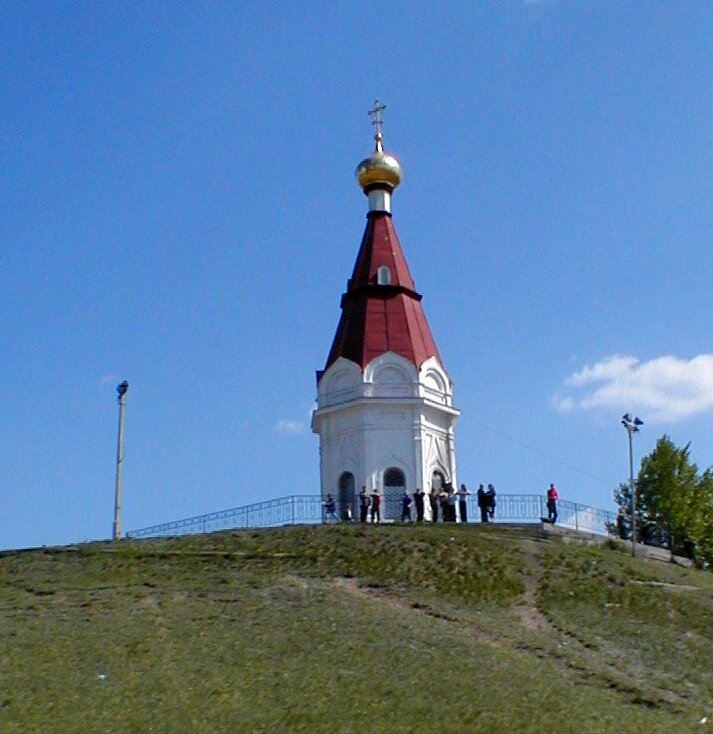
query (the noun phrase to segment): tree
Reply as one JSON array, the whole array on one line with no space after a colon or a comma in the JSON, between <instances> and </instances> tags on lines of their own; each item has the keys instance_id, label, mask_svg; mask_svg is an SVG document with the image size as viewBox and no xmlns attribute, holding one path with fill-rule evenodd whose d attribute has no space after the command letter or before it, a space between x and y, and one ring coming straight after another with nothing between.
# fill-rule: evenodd
<instances>
[{"instance_id":1,"label":"tree","mask_svg":"<svg viewBox=\"0 0 713 734\"><path fill-rule=\"evenodd\" d=\"M701 513L696 517L691 536L697 546L697 555L699 562L705 562L708 567L713 567L713 470L709 467L699 479L698 488L699 499L702 509Z\"/></svg>"},{"instance_id":2,"label":"tree","mask_svg":"<svg viewBox=\"0 0 713 734\"><path fill-rule=\"evenodd\" d=\"M662 530L672 550L681 550L684 542L688 537L696 510L694 501L698 476L697 466L690 461L688 444L685 448L677 448L666 435L659 439L653 452L642 460L637 483L637 499L643 515L658 530Z\"/></svg>"},{"instance_id":3,"label":"tree","mask_svg":"<svg viewBox=\"0 0 713 734\"><path fill-rule=\"evenodd\" d=\"M713 471L709 469L699 476L697 466L690 460L689 445L679 448L665 435L657 441L655 449L642 460L637 481L637 525L641 530L640 537L649 542L666 545L671 548L672 553L684 553L694 543L698 551L699 560L713 561ZM622 484L614 491L615 500L630 517L631 501L631 492L628 485Z\"/></svg>"}]
</instances>

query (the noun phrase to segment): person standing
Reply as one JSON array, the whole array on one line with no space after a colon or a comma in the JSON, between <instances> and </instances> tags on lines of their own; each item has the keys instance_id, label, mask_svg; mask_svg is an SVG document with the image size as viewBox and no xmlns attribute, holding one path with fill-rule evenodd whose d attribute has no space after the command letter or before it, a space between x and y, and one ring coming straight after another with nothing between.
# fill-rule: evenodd
<instances>
[{"instance_id":1,"label":"person standing","mask_svg":"<svg viewBox=\"0 0 713 734\"><path fill-rule=\"evenodd\" d=\"M449 522L456 522L456 520L458 497L457 490L449 482L446 486L448 494L447 500L448 518Z\"/></svg>"},{"instance_id":2,"label":"person standing","mask_svg":"<svg viewBox=\"0 0 713 734\"><path fill-rule=\"evenodd\" d=\"M442 486L438 494L438 499L443 523L449 521L448 498L448 493L444 484Z\"/></svg>"},{"instance_id":3,"label":"person standing","mask_svg":"<svg viewBox=\"0 0 713 734\"><path fill-rule=\"evenodd\" d=\"M489 518L493 520L495 515L496 499L495 501L496 492L492 483L488 485L487 494L487 506Z\"/></svg>"},{"instance_id":4,"label":"person standing","mask_svg":"<svg viewBox=\"0 0 713 734\"><path fill-rule=\"evenodd\" d=\"M488 498L483 485L481 482L477 491L477 504L480 511L481 523L489 523L488 504Z\"/></svg>"},{"instance_id":5,"label":"person standing","mask_svg":"<svg viewBox=\"0 0 713 734\"><path fill-rule=\"evenodd\" d=\"M416 522L424 522L424 506L425 494L421 488L417 488L413 496L416 510Z\"/></svg>"},{"instance_id":6,"label":"person standing","mask_svg":"<svg viewBox=\"0 0 713 734\"><path fill-rule=\"evenodd\" d=\"M461 484L458 493L459 507L460 521L463 523L467 523L467 498L470 494L465 485L466 484Z\"/></svg>"},{"instance_id":7,"label":"person standing","mask_svg":"<svg viewBox=\"0 0 713 734\"><path fill-rule=\"evenodd\" d=\"M557 507L558 493L553 483L551 483L549 488L547 491L547 500L548 520L551 524L555 524L558 518Z\"/></svg>"},{"instance_id":8,"label":"person standing","mask_svg":"<svg viewBox=\"0 0 713 734\"><path fill-rule=\"evenodd\" d=\"M380 523L380 513L381 495L377 486L371 491L371 523Z\"/></svg>"},{"instance_id":9,"label":"person standing","mask_svg":"<svg viewBox=\"0 0 713 734\"><path fill-rule=\"evenodd\" d=\"M367 519L370 502L369 495L367 494L366 487L363 485L359 493L360 523L366 523Z\"/></svg>"},{"instance_id":10,"label":"person standing","mask_svg":"<svg viewBox=\"0 0 713 734\"><path fill-rule=\"evenodd\" d=\"M335 522L339 522L339 521L336 515L336 503L331 493L327 493L326 498L324 505L326 516L326 521L329 522L330 518Z\"/></svg>"},{"instance_id":11,"label":"person standing","mask_svg":"<svg viewBox=\"0 0 713 734\"><path fill-rule=\"evenodd\" d=\"M404 489L404 494L402 498L402 505L401 522L406 522L410 523L412 521L411 514L411 509L412 499L409 493Z\"/></svg>"},{"instance_id":12,"label":"person standing","mask_svg":"<svg viewBox=\"0 0 713 734\"><path fill-rule=\"evenodd\" d=\"M437 523L438 521L439 494L438 490L434 487L432 487L429 499L432 513L432 522Z\"/></svg>"}]
</instances>

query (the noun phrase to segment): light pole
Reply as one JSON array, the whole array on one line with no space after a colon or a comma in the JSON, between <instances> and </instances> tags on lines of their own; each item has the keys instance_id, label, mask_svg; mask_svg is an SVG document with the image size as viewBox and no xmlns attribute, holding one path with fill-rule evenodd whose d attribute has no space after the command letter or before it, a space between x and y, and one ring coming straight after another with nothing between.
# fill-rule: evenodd
<instances>
[{"instance_id":1,"label":"light pole","mask_svg":"<svg viewBox=\"0 0 713 734\"><path fill-rule=\"evenodd\" d=\"M639 426L643 425L643 421L636 417L632 420L628 412L622 416L621 422L628 434L629 456L629 480L631 495L632 521L632 556L636 556L636 488L634 483L633 468L633 442L632 440L633 434L639 431Z\"/></svg>"},{"instance_id":2,"label":"light pole","mask_svg":"<svg viewBox=\"0 0 713 734\"><path fill-rule=\"evenodd\" d=\"M120 540L120 507L121 485L121 473L123 458L123 419L124 399L129 387L129 382L125 380L117 386L119 412L116 470L115 497L114 507L113 540Z\"/></svg>"}]
</instances>

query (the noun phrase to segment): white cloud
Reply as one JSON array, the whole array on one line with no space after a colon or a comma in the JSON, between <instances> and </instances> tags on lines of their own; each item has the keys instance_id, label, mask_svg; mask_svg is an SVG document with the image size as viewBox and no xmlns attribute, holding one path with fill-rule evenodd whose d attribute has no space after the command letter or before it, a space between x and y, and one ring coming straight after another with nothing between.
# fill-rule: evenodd
<instances>
[{"instance_id":1,"label":"white cloud","mask_svg":"<svg viewBox=\"0 0 713 734\"><path fill-rule=\"evenodd\" d=\"M109 384L116 383L120 381L115 374L106 374L101 377L99 384L102 388L103 387Z\"/></svg>"},{"instance_id":2,"label":"white cloud","mask_svg":"<svg viewBox=\"0 0 713 734\"><path fill-rule=\"evenodd\" d=\"M552 397L551 401L554 408L559 412L565 413L566 412L571 412L575 406L575 402L571 396L563 396L556 392Z\"/></svg>"},{"instance_id":3,"label":"white cloud","mask_svg":"<svg viewBox=\"0 0 713 734\"><path fill-rule=\"evenodd\" d=\"M273 432L282 434L295 435L301 435L306 433L306 427L304 423L300 421L288 420L283 419L278 422L273 429Z\"/></svg>"},{"instance_id":4,"label":"white cloud","mask_svg":"<svg viewBox=\"0 0 713 734\"><path fill-rule=\"evenodd\" d=\"M553 408L561 412L567 412L574 409L587 410L612 409L619 411L633 411L649 420L675 422L713 410L713 354L702 354L688 360L669 355L642 362L631 356L613 355L568 376L564 381L564 394L555 394L552 399Z\"/></svg>"}]
</instances>

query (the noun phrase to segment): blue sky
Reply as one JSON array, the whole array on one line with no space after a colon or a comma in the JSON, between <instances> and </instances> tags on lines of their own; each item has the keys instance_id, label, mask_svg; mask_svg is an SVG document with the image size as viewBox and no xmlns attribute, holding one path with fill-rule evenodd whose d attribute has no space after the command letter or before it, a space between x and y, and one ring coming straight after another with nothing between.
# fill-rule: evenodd
<instances>
[{"instance_id":1,"label":"blue sky","mask_svg":"<svg viewBox=\"0 0 713 734\"><path fill-rule=\"evenodd\" d=\"M543 2L238 3L92 3L4 2L0 4L0 329L0 547L19 547L109 537L112 523L117 413L115 385L126 378L123 530L283 495L318 492L318 439L308 431L317 369L323 368L365 222L366 200L353 179L355 166L372 149L368 110L376 96L386 102L385 146L401 159L404 175L393 201L394 222L462 412L455 435L460 482L493 482L500 493L536 493L555 481L562 497L610 509L612 488L628 477L628 448L619 416L628 410L646 421L635 442L637 462L665 432L703 467L713 464L712 236L713 230L713 9L706 3Z\"/></svg>"}]
</instances>

